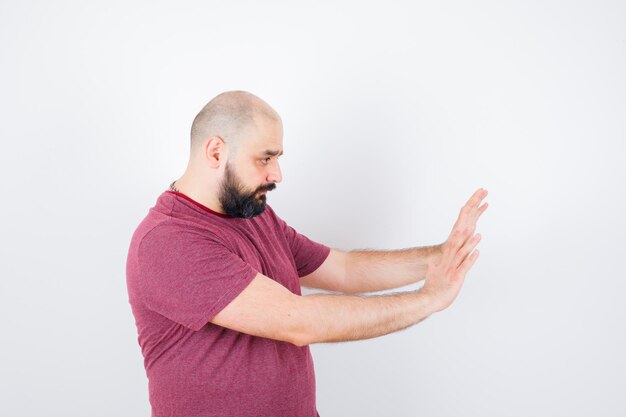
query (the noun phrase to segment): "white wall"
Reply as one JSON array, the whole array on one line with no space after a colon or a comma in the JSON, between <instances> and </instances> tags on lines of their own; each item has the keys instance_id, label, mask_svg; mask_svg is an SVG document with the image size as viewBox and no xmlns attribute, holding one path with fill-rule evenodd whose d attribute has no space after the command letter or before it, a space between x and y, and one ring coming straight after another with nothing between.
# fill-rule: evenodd
<instances>
[{"instance_id":1,"label":"white wall","mask_svg":"<svg viewBox=\"0 0 626 417\"><path fill-rule=\"evenodd\" d=\"M0 311L3 327L0 339L0 414L10 416L149 416L147 383L125 287L125 260L131 233L157 197L186 167L189 125L199 109L219 91L248 89L268 101L283 116L285 156L281 158L284 181L267 198L277 212L304 235L337 248L398 248L439 243L446 238L461 206L478 186L489 189L489 208L479 223L481 255L453 306L404 331L368 341L313 345L320 416L617 416L626 414L625 250L626 4L618 1L551 1L313 2L154 2L3 2L0 6L0 124L2 181Z\"/></svg>"}]
</instances>

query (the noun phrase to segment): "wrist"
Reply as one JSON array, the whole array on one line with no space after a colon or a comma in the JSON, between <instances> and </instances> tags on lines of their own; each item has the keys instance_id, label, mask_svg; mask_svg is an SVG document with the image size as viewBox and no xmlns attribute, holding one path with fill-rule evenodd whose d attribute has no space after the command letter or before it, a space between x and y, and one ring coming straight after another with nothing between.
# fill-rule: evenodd
<instances>
[{"instance_id":1,"label":"wrist","mask_svg":"<svg viewBox=\"0 0 626 417\"><path fill-rule=\"evenodd\" d=\"M430 315L439 311L440 311L439 305L436 297L433 296L430 292L426 291L422 288L419 290L415 291L416 297L422 305L426 315Z\"/></svg>"},{"instance_id":2,"label":"wrist","mask_svg":"<svg viewBox=\"0 0 626 417\"><path fill-rule=\"evenodd\" d=\"M443 243L441 244L435 245L431 247L431 250L428 257L428 263L439 264L443 255L443 248L444 244Z\"/></svg>"}]
</instances>

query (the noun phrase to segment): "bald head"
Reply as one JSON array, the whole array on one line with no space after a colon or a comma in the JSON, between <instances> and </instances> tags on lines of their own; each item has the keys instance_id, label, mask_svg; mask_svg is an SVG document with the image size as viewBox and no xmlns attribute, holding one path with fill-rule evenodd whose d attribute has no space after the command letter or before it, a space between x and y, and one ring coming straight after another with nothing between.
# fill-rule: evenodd
<instances>
[{"instance_id":1,"label":"bald head","mask_svg":"<svg viewBox=\"0 0 626 417\"><path fill-rule=\"evenodd\" d=\"M237 154L237 150L250 135L250 131L255 128L255 124L262 118L269 119L275 121L281 121L280 117L276 111L263 100L249 92L239 90L221 93L204 106L194 119L191 130L191 154L193 155L202 149L202 145L212 136L219 136L226 143L231 156Z\"/></svg>"}]
</instances>

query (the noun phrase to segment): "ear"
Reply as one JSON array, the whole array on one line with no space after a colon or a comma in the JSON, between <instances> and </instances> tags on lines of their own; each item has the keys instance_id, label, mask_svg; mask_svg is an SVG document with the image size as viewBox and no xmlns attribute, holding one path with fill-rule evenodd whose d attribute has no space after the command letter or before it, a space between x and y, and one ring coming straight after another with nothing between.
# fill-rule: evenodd
<instances>
[{"instance_id":1,"label":"ear","mask_svg":"<svg viewBox=\"0 0 626 417\"><path fill-rule=\"evenodd\" d=\"M205 158L208 160L211 167L217 168L220 166L220 162L225 158L226 154L226 150L225 143L220 136L211 136L206 143L204 148L205 154Z\"/></svg>"}]
</instances>

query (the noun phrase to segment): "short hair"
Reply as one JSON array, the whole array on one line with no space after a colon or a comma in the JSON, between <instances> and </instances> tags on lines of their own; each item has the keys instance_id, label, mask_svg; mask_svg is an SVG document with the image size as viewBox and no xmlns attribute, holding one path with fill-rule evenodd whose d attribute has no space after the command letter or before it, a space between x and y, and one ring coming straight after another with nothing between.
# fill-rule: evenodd
<instances>
[{"instance_id":1,"label":"short hair","mask_svg":"<svg viewBox=\"0 0 626 417\"><path fill-rule=\"evenodd\" d=\"M277 121L281 120L277 112L263 100L251 93L240 90L234 90L221 93L208 102L195 117L191 129L190 151L192 155L200 149L205 140L212 136L220 136L228 146L231 157L235 155L245 139L247 130L255 126L255 118L264 117Z\"/></svg>"}]
</instances>

